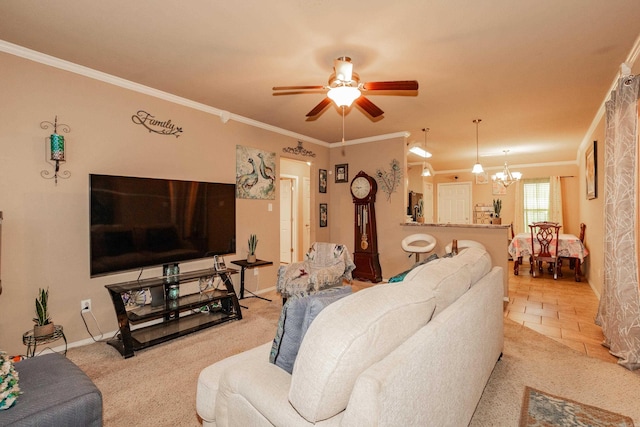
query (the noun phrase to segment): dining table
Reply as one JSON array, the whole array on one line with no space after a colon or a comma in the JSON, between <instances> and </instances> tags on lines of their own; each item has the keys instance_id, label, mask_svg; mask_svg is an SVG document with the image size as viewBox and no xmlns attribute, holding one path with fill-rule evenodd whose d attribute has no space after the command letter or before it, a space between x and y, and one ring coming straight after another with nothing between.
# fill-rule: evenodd
<instances>
[{"instance_id":1,"label":"dining table","mask_svg":"<svg viewBox=\"0 0 640 427\"><path fill-rule=\"evenodd\" d=\"M575 281L580 283L582 274L580 266L589 252L580 239L576 235L560 233L558 237L558 257L572 259L575 261ZM532 248L532 237L531 233L517 233L508 246L508 251L514 261L514 275L519 275L519 267L524 257L530 257ZM552 255L555 255L555 237L550 246ZM536 252L540 247L539 242L535 238Z\"/></svg>"}]
</instances>

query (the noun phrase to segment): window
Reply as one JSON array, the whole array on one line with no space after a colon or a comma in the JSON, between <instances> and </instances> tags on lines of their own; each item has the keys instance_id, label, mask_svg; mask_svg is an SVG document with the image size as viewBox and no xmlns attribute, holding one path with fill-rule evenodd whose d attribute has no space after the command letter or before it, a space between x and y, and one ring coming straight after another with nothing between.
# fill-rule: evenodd
<instances>
[{"instance_id":1,"label":"window","mask_svg":"<svg viewBox=\"0 0 640 427\"><path fill-rule=\"evenodd\" d=\"M523 181L524 209L524 230L528 230L528 224L534 222L545 221L549 220L550 183L548 178L543 178L539 179L529 179Z\"/></svg>"}]
</instances>

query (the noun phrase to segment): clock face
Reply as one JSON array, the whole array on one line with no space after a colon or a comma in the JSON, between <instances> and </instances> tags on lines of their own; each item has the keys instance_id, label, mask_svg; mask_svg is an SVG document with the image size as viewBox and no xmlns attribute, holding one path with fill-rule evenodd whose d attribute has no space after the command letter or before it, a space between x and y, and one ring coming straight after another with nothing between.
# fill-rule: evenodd
<instances>
[{"instance_id":1,"label":"clock face","mask_svg":"<svg viewBox=\"0 0 640 427\"><path fill-rule=\"evenodd\" d=\"M361 199L365 198L369 193L371 189L371 185L368 179L364 177L358 177L354 179L351 185L351 191L354 197Z\"/></svg>"}]
</instances>

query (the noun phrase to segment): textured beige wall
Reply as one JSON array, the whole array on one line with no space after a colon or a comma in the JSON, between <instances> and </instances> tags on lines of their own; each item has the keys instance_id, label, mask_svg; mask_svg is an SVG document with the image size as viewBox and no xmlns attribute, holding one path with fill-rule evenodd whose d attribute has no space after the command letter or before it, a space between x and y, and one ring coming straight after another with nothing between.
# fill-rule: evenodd
<instances>
[{"instance_id":1,"label":"textured beige wall","mask_svg":"<svg viewBox=\"0 0 640 427\"><path fill-rule=\"evenodd\" d=\"M353 254L355 248L354 241L354 226L355 210L350 191L350 182L359 172L363 171L374 178L377 170L389 170L391 161L395 159L399 161L404 177L406 176L405 145L404 138L395 138L389 140L342 147L331 148L330 159L332 175L329 176L329 187L328 191L330 196L329 208L330 238L332 242L345 244ZM375 206L377 224L378 246L383 277L387 278L400 271L401 265L399 257L401 250L396 238L400 228L399 224L404 221L404 209L406 198L403 179L389 199L379 186ZM335 164L348 163L349 183L335 183Z\"/></svg>"},{"instance_id":2,"label":"textured beige wall","mask_svg":"<svg viewBox=\"0 0 640 427\"><path fill-rule=\"evenodd\" d=\"M102 331L113 331L117 328L114 310L104 285L137 278L139 271L94 278L89 277L89 219L88 174L97 173L234 183L235 179L235 150L237 144L275 152L279 160L283 147L296 147L296 139L230 120L224 125L217 116L0 52L0 88L3 98L0 112L0 209L4 213L2 263L3 294L0 298L0 348L12 354L23 354L22 334L33 327L34 299L39 287L50 288L50 307L54 322L63 326L69 343L90 339L80 316L80 300L91 298L94 314ZM277 260L279 252L279 204L276 200L237 200L237 254L225 260L246 258L248 234L256 233L260 240L257 253L260 258ZM61 169L71 171L71 177L58 183L41 178L39 171L52 168L45 162L45 142L50 131L39 128L40 121L53 121L57 114L60 122L70 125L72 132L66 135L67 161ZM178 138L150 133L132 122L131 118L140 108L183 127L184 133ZM305 142L305 148L317 153L311 168L312 206L317 206L317 168L328 168L329 150L325 147ZM277 269L275 265L259 269L259 276L247 275L247 289L254 291L275 286ZM209 267L211 260L180 264L183 271ZM161 276L161 268L150 268L143 271L143 277ZM316 209L312 209L312 235L316 234ZM92 333L99 334L92 319L87 315Z\"/></svg>"},{"instance_id":3,"label":"textured beige wall","mask_svg":"<svg viewBox=\"0 0 640 427\"><path fill-rule=\"evenodd\" d=\"M585 152L581 151L578 156L580 162L579 173L579 187L578 191L579 221L586 223L585 245L590 252L583 266L582 271L594 291L599 295L602 289L604 274L604 153L604 117L598 124L594 132L589 139L590 143L597 141L597 199L587 200L586 195L585 164Z\"/></svg>"}]
</instances>

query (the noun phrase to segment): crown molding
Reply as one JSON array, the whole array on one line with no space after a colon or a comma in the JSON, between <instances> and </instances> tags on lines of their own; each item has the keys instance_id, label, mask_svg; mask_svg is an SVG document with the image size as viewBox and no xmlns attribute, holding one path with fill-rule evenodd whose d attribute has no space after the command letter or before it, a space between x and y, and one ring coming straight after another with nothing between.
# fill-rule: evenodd
<instances>
[{"instance_id":1,"label":"crown molding","mask_svg":"<svg viewBox=\"0 0 640 427\"><path fill-rule=\"evenodd\" d=\"M0 40L0 51L19 57L86 77L173 103L220 117L221 121L225 124L229 119L237 122L307 142L316 144L326 147L332 146L327 142L271 125L197 102L115 76L80 65L14 44Z\"/></svg>"},{"instance_id":2,"label":"crown molding","mask_svg":"<svg viewBox=\"0 0 640 427\"><path fill-rule=\"evenodd\" d=\"M343 143L339 141L332 144L330 148L338 148L343 146L351 145L355 145L386 140L397 138L408 138L410 135L410 133L406 131L402 131L400 132L392 133L357 139L352 140L348 140Z\"/></svg>"},{"instance_id":3,"label":"crown molding","mask_svg":"<svg viewBox=\"0 0 640 427\"><path fill-rule=\"evenodd\" d=\"M622 75L621 71L614 79L609 89L605 94L604 98L596 114L579 147L576 161L580 164L579 162L582 155L590 145L593 139L593 135L598 125L604 116L606 111L606 103L610 98L611 94L616 88L619 80ZM627 64L631 69L640 55L640 35L639 35L623 64Z\"/></svg>"}]
</instances>

